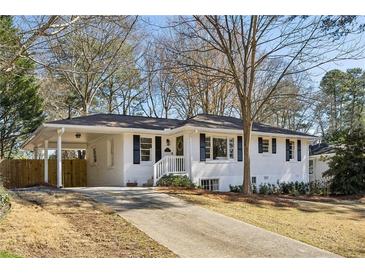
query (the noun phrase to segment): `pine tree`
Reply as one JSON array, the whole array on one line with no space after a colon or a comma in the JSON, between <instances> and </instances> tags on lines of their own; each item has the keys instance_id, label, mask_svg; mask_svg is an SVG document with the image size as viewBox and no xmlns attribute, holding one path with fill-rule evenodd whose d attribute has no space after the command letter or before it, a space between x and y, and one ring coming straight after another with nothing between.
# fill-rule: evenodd
<instances>
[{"instance_id":1,"label":"pine tree","mask_svg":"<svg viewBox=\"0 0 365 274\"><path fill-rule=\"evenodd\" d=\"M323 175L331 177L331 189L332 193L341 194L350 194L365 193L365 127L362 123L346 134L341 144L339 143L336 144L335 155L329 160L329 170Z\"/></svg>"},{"instance_id":2,"label":"pine tree","mask_svg":"<svg viewBox=\"0 0 365 274\"><path fill-rule=\"evenodd\" d=\"M37 127L42 123L43 119L42 100L38 93L38 87L37 80L34 74L34 66L33 62L23 56L17 60L14 65L14 69L7 73L0 74L0 158L10 158L14 156L22 141ZM10 55L16 48L18 38L16 29L12 25L12 19L8 16L0 16L0 39L7 42L1 53L5 55Z\"/></svg>"}]
</instances>

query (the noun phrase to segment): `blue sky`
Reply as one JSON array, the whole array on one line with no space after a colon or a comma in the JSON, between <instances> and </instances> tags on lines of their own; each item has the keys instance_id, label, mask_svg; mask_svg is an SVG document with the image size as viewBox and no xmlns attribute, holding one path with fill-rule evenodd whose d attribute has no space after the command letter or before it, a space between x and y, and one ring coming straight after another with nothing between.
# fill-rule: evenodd
<instances>
[{"instance_id":1,"label":"blue sky","mask_svg":"<svg viewBox=\"0 0 365 274\"><path fill-rule=\"evenodd\" d=\"M310 71L309 72L313 81L314 86L318 86L321 79L327 71L334 69L339 69L344 71L348 69L357 67L365 69L365 59L360 60L346 60L340 61L333 63L328 63L318 68L315 68ZM163 29L157 26L166 26L166 22L169 16L144 16L142 17L148 21L153 24L149 26L150 30L157 33L163 31ZM361 44L365 45L365 37L363 37ZM360 22L365 22L365 17L360 18Z\"/></svg>"}]
</instances>

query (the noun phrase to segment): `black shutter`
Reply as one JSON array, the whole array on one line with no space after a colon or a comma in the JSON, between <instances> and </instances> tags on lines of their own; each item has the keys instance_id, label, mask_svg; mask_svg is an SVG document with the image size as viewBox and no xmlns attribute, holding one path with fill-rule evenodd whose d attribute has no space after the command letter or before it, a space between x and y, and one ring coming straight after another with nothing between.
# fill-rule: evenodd
<instances>
[{"instance_id":1,"label":"black shutter","mask_svg":"<svg viewBox=\"0 0 365 274\"><path fill-rule=\"evenodd\" d=\"M138 135L133 135L133 164L140 164L140 136Z\"/></svg>"},{"instance_id":2,"label":"black shutter","mask_svg":"<svg viewBox=\"0 0 365 274\"><path fill-rule=\"evenodd\" d=\"M239 161L243 161L243 156L242 141L242 136L237 136L237 160Z\"/></svg>"},{"instance_id":3,"label":"black shutter","mask_svg":"<svg viewBox=\"0 0 365 274\"><path fill-rule=\"evenodd\" d=\"M200 134L200 161L205 161L206 159L206 149L205 138L206 138L205 134Z\"/></svg>"},{"instance_id":4,"label":"black shutter","mask_svg":"<svg viewBox=\"0 0 365 274\"><path fill-rule=\"evenodd\" d=\"M258 153L263 153L263 141L262 137L258 137Z\"/></svg>"},{"instance_id":5,"label":"black shutter","mask_svg":"<svg viewBox=\"0 0 365 274\"><path fill-rule=\"evenodd\" d=\"M272 138L272 154L276 154L276 138Z\"/></svg>"},{"instance_id":6,"label":"black shutter","mask_svg":"<svg viewBox=\"0 0 365 274\"><path fill-rule=\"evenodd\" d=\"M301 140L297 140L297 160L300 161L301 161Z\"/></svg>"},{"instance_id":7,"label":"black shutter","mask_svg":"<svg viewBox=\"0 0 365 274\"><path fill-rule=\"evenodd\" d=\"M290 160L289 155L290 143L289 139L286 139L286 161L289 161Z\"/></svg>"},{"instance_id":8,"label":"black shutter","mask_svg":"<svg viewBox=\"0 0 365 274\"><path fill-rule=\"evenodd\" d=\"M162 155L161 140L161 136L155 136L155 162L159 161L161 159Z\"/></svg>"}]
</instances>

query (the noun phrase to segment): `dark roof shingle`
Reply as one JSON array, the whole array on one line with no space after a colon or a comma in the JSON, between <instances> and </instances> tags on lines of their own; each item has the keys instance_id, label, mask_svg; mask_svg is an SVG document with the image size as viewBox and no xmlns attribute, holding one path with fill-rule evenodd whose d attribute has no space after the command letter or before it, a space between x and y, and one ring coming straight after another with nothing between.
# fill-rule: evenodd
<instances>
[{"instance_id":1,"label":"dark roof shingle","mask_svg":"<svg viewBox=\"0 0 365 274\"><path fill-rule=\"evenodd\" d=\"M94 114L96 115L83 116L69 119L47 122L49 124L80 125L83 126L102 126L128 128L136 128L156 130L173 129L185 125L190 126L223 129L243 130L243 123L241 119L233 117L204 114L199 114L189 119L185 120L171 119L136 116L112 114ZM271 126L255 122L253 124L252 131L261 132L304 136L313 136L308 134L296 131Z\"/></svg>"},{"instance_id":2,"label":"dark roof shingle","mask_svg":"<svg viewBox=\"0 0 365 274\"><path fill-rule=\"evenodd\" d=\"M139 116L123 115L115 114L96 114L93 115L77 117L70 119L59 120L55 121L47 122L49 124L77 125L86 126L102 126L111 127L132 128L136 128L158 130L163 130L169 128L175 128L184 121L176 119L170 119L158 118Z\"/></svg>"},{"instance_id":3,"label":"dark roof shingle","mask_svg":"<svg viewBox=\"0 0 365 274\"><path fill-rule=\"evenodd\" d=\"M334 153L335 151L334 147L328 144L324 143L318 143L320 144L310 145L309 150L309 155L318 155Z\"/></svg>"}]
</instances>

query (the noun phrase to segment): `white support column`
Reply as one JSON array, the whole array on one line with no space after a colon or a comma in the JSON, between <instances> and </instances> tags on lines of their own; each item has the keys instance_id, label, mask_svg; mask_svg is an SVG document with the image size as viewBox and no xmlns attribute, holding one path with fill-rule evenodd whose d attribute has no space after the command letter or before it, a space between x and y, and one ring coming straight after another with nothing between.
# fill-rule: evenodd
<instances>
[{"instance_id":1,"label":"white support column","mask_svg":"<svg viewBox=\"0 0 365 274\"><path fill-rule=\"evenodd\" d=\"M34 147L33 152L33 159L36 160L38 159L38 147Z\"/></svg>"},{"instance_id":2,"label":"white support column","mask_svg":"<svg viewBox=\"0 0 365 274\"><path fill-rule=\"evenodd\" d=\"M189 136L189 152L188 163L189 177L193 183L192 172L192 166L193 150L193 133L190 133Z\"/></svg>"},{"instance_id":3,"label":"white support column","mask_svg":"<svg viewBox=\"0 0 365 274\"><path fill-rule=\"evenodd\" d=\"M47 183L48 183L48 140L45 140L44 143L44 182Z\"/></svg>"},{"instance_id":4,"label":"white support column","mask_svg":"<svg viewBox=\"0 0 365 274\"><path fill-rule=\"evenodd\" d=\"M60 188L62 187L62 136L64 132L64 128L61 128L57 130L58 137L57 135L57 187Z\"/></svg>"}]
</instances>

